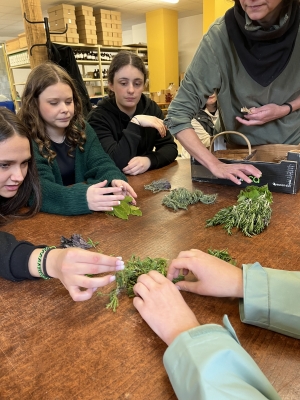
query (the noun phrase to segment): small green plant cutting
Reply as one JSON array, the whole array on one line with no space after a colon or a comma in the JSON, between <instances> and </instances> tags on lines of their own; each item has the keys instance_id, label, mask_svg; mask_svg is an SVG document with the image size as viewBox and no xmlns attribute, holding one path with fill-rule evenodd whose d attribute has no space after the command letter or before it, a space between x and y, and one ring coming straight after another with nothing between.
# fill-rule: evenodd
<instances>
[{"instance_id":1,"label":"small green plant cutting","mask_svg":"<svg viewBox=\"0 0 300 400\"><path fill-rule=\"evenodd\" d=\"M155 270L162 274L166 277L167 271L167 259L161 258L153 258L147 257L142 260L134 255L126 262L124 270L116 272L116 288L114 289L108 294L109 298L109 302L106 306L107 309L111 309L115 312L119 304L119 300L118 296L122 293L126 293L130 298L135 296L133 288L136 283L139 276L147 273L152 270ZM174 283L184 279L184 276L180 276L175 280L173 281ZM97 292L98 295L103 296L106 295L101 292Z\"/></svg>"},{"instance_id":2,"label":"small green plant cutting","mask_svg":"<svg viewBox=\"0 0 300 400\"><path fill-rule=\"evenodd\" d=\"M132 199L130 196L126 196L125 199L120 201L120 205L116 206L114 206L112 211L107 211L106 214L120 218L126 220L128 220L129 215L142 216L142 212L139 208L139 207L133 205L132 203Z\"/></svg>"},{"instance_id":3,"label":"small green plant cutting","mask_svg":"<svg viewBox=\"0 0 300 400\"><path fill-rule=\"evenodd\" d=\"M271 207L272 201L272 195L268 188L268 184L260 187L254 186L249 186L244 189L246 190L241 190L238 196L237 204L220 210L214 217L206 221L206 226L209 227L221 224L230 236L234 227L241 230L245 236L251 237L260 233L269 225L271 218L272 211Z\"/></svg>"},{"instance_id":4,"label":"small green plant cutting","mask_svg":"<svg viewBox=\"0 0 300 400\"><path fill-rule=\"evenodd\" d=\"M236 265L236 260L232 258L227 249L220 250L214 249L208 249L208 254L212 255L216 257L233 265Z\"/></svg>"}]
</instances>

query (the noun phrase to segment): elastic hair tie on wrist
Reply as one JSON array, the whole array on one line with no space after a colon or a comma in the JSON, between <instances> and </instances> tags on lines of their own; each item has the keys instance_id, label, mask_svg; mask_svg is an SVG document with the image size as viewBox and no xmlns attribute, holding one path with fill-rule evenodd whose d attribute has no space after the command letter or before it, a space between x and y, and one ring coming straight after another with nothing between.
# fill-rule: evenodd
<instances>
[{"instance_id":1,"label":"elastic hair tie on wrist","mask_svg":"<svg viewBox=\"0 0 300 400\"><path fill-rule=\"evenodd\" d=\"M292 105L289 103L286 102L281 105L285 105L289 107L290 109L289 113L286 115L290 115L293 111Z\"/></svg>"},{"instance_id":2,"label":"elastic hair tie on wrist","mask_svg":"<svg viewBox=\"0 0 300 400\"><path fill-rule=\"evenodd\" d=\"M140 125L140 123L138 119L136 119L138 118L134 116L134 117L131 118L135 120L139 123L137 124Z\"/></svg>"},{"instance_id":3,"label":"elastic hair tie on wrist","mask_svg":"<svg viewBox=\"0 0 300 400\"><path fill-rule=\"evenodd\" d=\"M52 277L48 275L46 269L46 262L47 256L48 254L51 250L57 248L54 246L50 246L52 247L45 247L40 253L38 257L37 264L37 269L40 276L42 278L46 280L50 279Z\"/></svg>"}]
</instances>

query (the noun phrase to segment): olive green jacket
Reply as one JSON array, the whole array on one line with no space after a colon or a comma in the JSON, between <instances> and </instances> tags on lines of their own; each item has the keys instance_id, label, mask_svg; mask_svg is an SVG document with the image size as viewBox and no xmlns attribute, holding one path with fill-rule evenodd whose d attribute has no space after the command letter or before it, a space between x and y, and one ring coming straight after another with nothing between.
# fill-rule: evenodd
<instances>
[{"instance_id":1,"label":"olive green jacket","mask_svg":"<svg viewBox=\"0 0 300 400\"><path fill-rule=\"evenodd\" d=\"M294 100L300 95L300 70L299 66L300 52L300 30L298 34L291 58L282 73L268 86L264 87L257 83L249 76L238 57L233 44L229 39L223 16L214 22L203 38L189 66L176 96L170 105L165 122L170 132L174 135L187 128L192 128L191 121L200 108L204 108L208 97L215 91L218 98L219 119L216 124L216 133L228 130L239 131L247 136L252 145L257 145L273 143L288 144L300 144L300 110L294 111L289 115L260 126L246 126L241 124L236 120L236 116L242 117L241 108L259 107L267 104L274 103L278 105ZM231 135L228 139L242 145L246 144L241 136Z\"/></svg>"}]
</instances>

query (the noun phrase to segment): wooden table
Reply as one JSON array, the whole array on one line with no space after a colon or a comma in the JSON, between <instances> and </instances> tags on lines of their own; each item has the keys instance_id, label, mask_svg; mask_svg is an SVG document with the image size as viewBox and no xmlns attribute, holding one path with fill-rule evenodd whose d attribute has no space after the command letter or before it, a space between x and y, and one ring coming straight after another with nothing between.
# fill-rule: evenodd
<instances>
[{"instance_id":1,"label":"wooden table","mask_svg":"<svg viewBox=\"0 0 300 400\"><path fill-rule=\"evenodd\" d=\"M73 400L116 400L159 400L176 399L162 363L162 359L166 346L143 321L132 305L132 300L123 295L116 313L105 309L107 298L94 295L91 300L79 303L74 302L59 281L25 281L18 284L0 279L0 324L1 328L0 347L0 399ZM300 195L274 194L273 213L271 223L267 230L256 237L248 238L238 232L229 237L221 227L205 228L205 220L213 216L220 208L234 204L240 188L197 183L191 181L189 160L180 160L167 167L128 179L138 194L138 203L143 213L143 217L132 217L125 221L99 213L83 216L65 217L41 213L29 220L8 225L4 229L16 235L17 239L26 239L38 244L59 245L61 235L69 238L74 232L100 242L99 249L106 254L122 255L125 261L133 254L140 256L175 258L182 249L199 248L203 250L228 248L229 252L240 264L260 261L263 266L293 270L299 270L300 246L299 234L300 218ZM300 361L300 341L256 327L240 323L237 299L204 297L188 293L182 293L201 323L220 323L224 314L228 314L242 344L255 360L284 399L300 399L299 365ZM160 204L165 192L154 194L143 189L143 185L163 177L167 178L174 188L200 189L207 193L218 193L218 202L213 205L198 204L190 207L187 211L173 212Z\"/></svg>"}]
</instances>

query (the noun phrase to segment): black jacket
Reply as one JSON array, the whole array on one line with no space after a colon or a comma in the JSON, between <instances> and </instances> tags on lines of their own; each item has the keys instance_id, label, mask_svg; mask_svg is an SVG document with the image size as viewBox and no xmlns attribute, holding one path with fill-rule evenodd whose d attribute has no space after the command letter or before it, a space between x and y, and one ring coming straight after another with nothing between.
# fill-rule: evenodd
<instances>
[{"instance_id":1,"label":"black jacket","mask_svg":"<svg viewBox=\"0 0 300 400\"><path fill-rule=\"evenodd\" d=\"M0 276L8 280L15 281L20 281L26 279L36 279L30 275L28 268L28 263L31 253L39 246L35 246L30 243L23 241L17 241L14 236L8 233L4 232L0 232Z\"/></svg>"},{"instance_id":2,"label":"black jacket","mask_svg":"<svg viewBox=\"0 0 300 400\"><path fill-rule=\"evenodd\" d=\"M114 161L121 170L128 165L128 163L133 157L140 156L146 156L150 159L151 165L149 169L156 169L167 165L174 161L178 154L177 146L168 130L166 135L163 139L155 128L143 127L130 122L130 117L119 109L116 104L115 99L109 98L104 98L98 106L88 115L88 121L95 131L104 149ZM163 119L163 113L156 103L142 94L141 98L136 109L135 115L148 115Z\"/></svg>"},{"instance_id":3,"label":"black jacket","mask_svg":"<svg viewBox=\"0 0 300 400\"><path fill-rule=\"evenodd\" d=\"M83 113L86 117L88 113L92 108L86 87L82 77L77 63L72 49L70 46L51 43L51 61L57 64L66 70L73 80L80 96L82 101Z\"/></svg>"}]
</instances>

